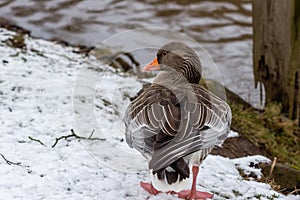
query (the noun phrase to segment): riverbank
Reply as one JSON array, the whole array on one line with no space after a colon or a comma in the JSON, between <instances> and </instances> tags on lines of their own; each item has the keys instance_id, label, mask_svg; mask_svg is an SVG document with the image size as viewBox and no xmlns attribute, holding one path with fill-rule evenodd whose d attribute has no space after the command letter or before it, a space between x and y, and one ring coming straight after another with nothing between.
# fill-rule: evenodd
<instances>
[{"instance_id":1,"label":"riverbank","mask_svg":"<svg viewBox=\"0 0 300 200\"><path fill-rule=\"evenodd\" d=\"M68 46L30 37L25 34L22 39L14 32L4 29L0 29L0 69L1 73L0 80L1 133L0 138L0 194L3 199L134 199L159 199L176 200L175 196L164 194L150 196L139 187L139 181L149 181L147 165L143 159L129 150L123 139L123 113L130 99L142 86L140 80L133 76L107 66L92 56L78 53L81 48ZM232 159L217 155L210 155L203 164L198 178L199 184L199 189L214 193L216 199L296 199L300 197L292 195L287 196L274 191L270 185L255 181L262 176L261 171L257 167L259 163L270 163L270 159L263 156L248 156L240 158ZM97 78L95 87L90 87L89 79L84 79L83 84L79 84L82 72ZM92 103L94 112L88 112L84 115L76 115L84 112ZM256 179L242 177L250 174L255 175ZM134 159L128 164L128 153ZM96 119L97 127L90 123ZM94 99L90 100L88 94L93 94ZM74 134L69 130L74 129ZM87 93L75 93L81 91ZM91 113L95 113L94 119Z\"/></svg>"}]
</instances>

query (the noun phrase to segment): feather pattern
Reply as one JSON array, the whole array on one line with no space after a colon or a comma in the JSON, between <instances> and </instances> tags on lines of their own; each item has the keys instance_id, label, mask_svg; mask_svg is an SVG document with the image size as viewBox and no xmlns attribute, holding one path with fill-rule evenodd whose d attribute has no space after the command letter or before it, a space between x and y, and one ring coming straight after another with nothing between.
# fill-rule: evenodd
<instances>
[{"instance_id":1,"label":"feather pattern","mask_svg":"<svg viewBox=\"0 0 300 200\"><path fill-rule=\"evenodd\" d=\"M231 121L231 111L227 103L203 87L198 84L201 77L201 65L199 59L193 50L181 43L176 42L167 44L160 49L157 54L159 63L165 70L159 73L151 86L143 90L131 103L128 107L125 115L126 137L126 141L130 147L135 148L145 156L148 160L153 179L159 179L167 184L171 185L184 180L189 177L189 169L188 165L199 165L206 157L215 145L222 144L227 137ZM172 59L168 58L169 63L163 63L167 58L162 56L164 51L168 52ZM165 65L165 64L171 65L171 68ZM157 187L162 184L157 183Z\"/></svg>"},{"instance_id":2,"label":"feather pattern","mask_svg":"<svg viewBox=\"0 0 300 200\"><path fill-rule=\"evenodd\" d=\"M128 144L134 144L137 150L143 153L149 154L150 159L149 167L156 171L169 165L181 157L185 156L199 150L208 148L215 145L222 143L227 136L230 124L231 114L230 109L225 102L199 85L193 84L191 85L180 85L175 88L173 92L161 85L154 85L147 89L139 96L134 100L127 110L127 114L125 119L127 128L126 136ZM163 145L158 149L153 149L153 143L148 143L144 141L160 133L173 137L167 144ZM191 91L195 96L189 97ZM147 95L151 93L154 95ZM150 102L145 104L144 102Z\"/></svg>"}]
</instances>

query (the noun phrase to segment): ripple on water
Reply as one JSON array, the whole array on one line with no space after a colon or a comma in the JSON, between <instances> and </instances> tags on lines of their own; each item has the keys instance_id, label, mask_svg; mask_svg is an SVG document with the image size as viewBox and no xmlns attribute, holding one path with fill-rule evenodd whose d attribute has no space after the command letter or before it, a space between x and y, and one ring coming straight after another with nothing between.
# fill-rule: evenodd
<instances>
[{"instance_id":1,"label":"ripple on water","mask_svg":"<svg viewBox=\"0 0 300 200\"><path fill-rule=\"evenodd\" d=\"M226 85L251 103L256 104L259 98L258 92L253 88L252 57L252 20L251 13L252 9L250 0L229 0L199 1L175 0L167 1L159 0L143 1L133 0L129 1L109 0L98 1L90 0L68 0L64 1L54 0L25 0L21 1L5 0L0 3L0 14L20 26L30 30L33 36L41 37L47 39L54 38L58 38L71 43L87 45L94 45L116 33L133 28L151 26L169 28L182 32L192 37L202 44L208 51L220 69ZM152 55L147 55L139 52L137 60L141 57L152 59ZM251 95L245 96L244 92L250 90Z\"/></svg>"}]
</instances>

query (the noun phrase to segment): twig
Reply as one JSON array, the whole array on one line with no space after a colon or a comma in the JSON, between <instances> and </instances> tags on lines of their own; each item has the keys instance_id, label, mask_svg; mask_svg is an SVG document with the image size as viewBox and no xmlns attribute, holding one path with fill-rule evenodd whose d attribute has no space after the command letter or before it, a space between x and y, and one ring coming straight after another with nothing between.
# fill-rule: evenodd
<instances>
[{"instance_id":1,"label":"twig","mask_svg":"<svg viewBox=\"0 0 300 200\"><path fill-rule=\"evenodd\" d=\"M54 144L53 143L52 148L54 148L60 140L65 139L65 140L72 137L79 139L90 140L99 140L104 141L107 139L97 138L92 138L93 135L95 130L92 131L89 137L85 137L79 136L75 133L73 129L71 129L71 133L70 135L62 136L58 138L56 138L56 140Z\"/></svg>"},{"instance_id":2,"label":"twig","mask_svg":"<svg viewBox=\"0 0 300 200\"><path fill-rule=\"evenodd\" d=\"M66 139L70 137L74 137L74 135L68 135L66 136L62 136L58 138L56 138L56 140L54 144L53 143L52 148L55 147L59 140L64 139Z\"/></svg>"},{"instance_id":3,"label":"twig","mask_svg":"<svg viewBox=\"0 0 300 200\"><path fill-rule=\"evenodd\" d=\"M19 162L16 163L8 160L8 158L7 160L3 154L0 154L3 159L5 160L8 165L14 165L21 166L21 163Z\"/></svg>"},{"instance_id":4,"label":"twig","mask_svg":"<svg viewBox=\"0 0 300 200\"><path fill-rule=\"evenodd\" d=\"M35 139L30 136L28 136L29 139L33 141L37 142L44 146L46 146L44 143L37 139Z\"/></svg>"},{"instance_id":5,"label":"twig","mask_svg":"<svg viewBox=\"0 0 300 200\"><path fill-rule=\"evenodd\" d=\"M300 192L300 189L297 189L295 186L295 190L289 193L288 195L289 195Z\"/></svg>"},{"instance_id":6,"label":"twig","mask_svg":"<svg viewBox=\"0 0 300 200\"><path fill-rule=\"evenodd\" d=\"M277 157L274 157L274 159L270 170L269 177L271 177L275 166L277 161Z\"/></svg>"},{"instance_id":7,"label":"twig","mask_svg":"<svg viewBox=\"0 0 300 200\"><path fill-rule=\"evenodd\" d=\"M93 130L88 138L88 139L92 139L93 133L94 135L95 130ZM72 128L72 130L73 130L73 129Z\"/></svg>"}]
</instances>

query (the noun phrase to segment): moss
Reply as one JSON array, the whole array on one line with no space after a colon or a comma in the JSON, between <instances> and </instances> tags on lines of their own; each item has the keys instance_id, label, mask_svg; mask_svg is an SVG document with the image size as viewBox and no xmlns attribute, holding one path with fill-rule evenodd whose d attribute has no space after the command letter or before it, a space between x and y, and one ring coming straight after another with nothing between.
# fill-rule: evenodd
<instances>
[{"instance_id":1,"label":"moss","mask_svg":"<svg viewBox=\"0 0 300 200\"><path fill-rule=\"evenodd\" d=\"M279 196L275 194L274 194L270 196L259 194L255 195L254 197L259 200L261 199L265 199L265 198L269 200L274 200L278 198L279 198Z\"/></svg>"},{"instance_id":2,"label":"moss","mask_svg":"<svg viewBox=\"0 0 300 200\"><path fill-rule=\"evenodd\" d=\"M232 113L233 115L232 128L237 131L244 135L258 146L263 149L268 153L270 157L277 157L280 162L287 163L292 167L296 169L300 169L300 151L298 146L300 138L299 128L296 122L287 118L281 114L281 106L278 104L270 104L266 107L264 111L258 111L252 108L245 109L242 105L233 103L231 103Z\"/></svg>"},{"instance_id":3,"label":"moss","mask_svg":"<svg viewBox=\"0 0 300 200\"><path fill-rule=\"evenodd\" d=\"M6 44L12 47L17 48L24 49L26 47L24 35L23 33L16 33L15 35L5 41Z\"/></svg>"}]
</instances>

